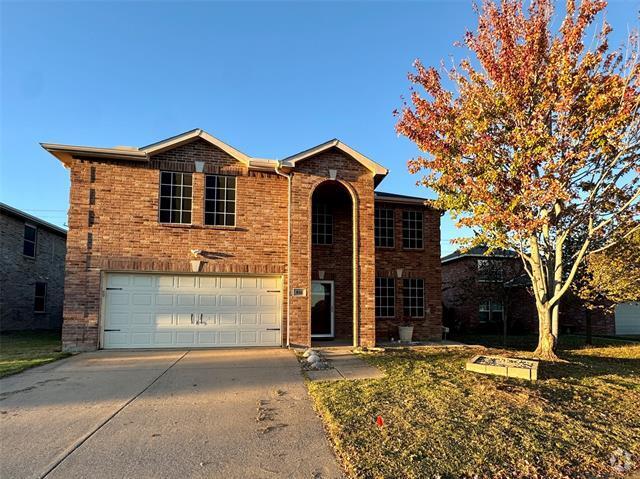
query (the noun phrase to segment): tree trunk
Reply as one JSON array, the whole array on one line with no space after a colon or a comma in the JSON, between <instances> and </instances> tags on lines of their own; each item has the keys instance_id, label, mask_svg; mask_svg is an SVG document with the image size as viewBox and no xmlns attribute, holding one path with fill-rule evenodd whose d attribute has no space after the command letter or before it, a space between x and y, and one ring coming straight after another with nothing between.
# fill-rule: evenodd
<instances>
[{"instance_id":1,"label":"tree trunk","mask_svg":"<svg viewBox=\"0 0 640 479\"><path fill-rule=\"evenodd\" d=\"M534 356L540 359L550 361L556 361L559 359L555 353L557 344L557 337L552 334L552 312L547 308L538 308L539 330L539 339L537 348L534 352Z\"/></svg>"},{"instance_id":2,"label":"tree trunk","mask_svg":"<svg viewBox=\"0 0 640 479\"><path fill-rule=\"evenodd\" d=\"M585 319L586 339L585 341L587 345L591 345L592 343L592 318L591 311L588 307L586 308L585 309Z\"/></svg>"}]
</instances>

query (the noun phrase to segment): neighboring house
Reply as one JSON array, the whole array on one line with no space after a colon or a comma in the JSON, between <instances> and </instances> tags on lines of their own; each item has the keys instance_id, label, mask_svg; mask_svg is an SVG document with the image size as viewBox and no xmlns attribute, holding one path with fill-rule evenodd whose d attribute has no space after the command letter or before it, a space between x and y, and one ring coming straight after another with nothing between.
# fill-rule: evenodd
<instances>
[{"instance_id":1,"label":"neighboring house","mask_svg":"<svg viewBox=\"0 0 640 479\"><path fill-rule=\"evenodd\" d=\"M529 281L520 258L513 251L497 250L486 256L487 247L474 247L463 253L458 251L442 258L443 314L444 325L449 327L453 333L502 333L506 324L508 334L536 333L538 326L537 312ZM640 303L626 303L615 306L615 312L596 310L591 312L591 327L594 334L612 335L640 334ZM579 298L569 292L561 299L559 324L561 332L585 333L588 313Z\"/></svg>"},{"instance_id":2,"label":"neighboring house","mask_svg":"<svg viewBox=\"0 0 640 479\"><path fill-rule=\"evenodd\" d=\"M330 339L347 340L359 346L373 346L377 341L397 337L397 325L406 319L414 324L416 339L441 338L440 213L424 199L373 191L389 171L338 140L332 140L279 161L250 157L199 129L140 148L127 147L103 148L42 144L71 171L71 187L63 343L66 350L117 348L311 345L312 340Z\"/></svg>"},{"instance_id":3,"label":"neighboring house","mask_svg":"<svg viewBox=\"0 0 640 479\"><path fill-rule=\"evenodd\" d=\"M0 331L39 329L59 329L62 324L64 276L67 231L63 229L0 202Z\"/></svg>"}]
</instances>

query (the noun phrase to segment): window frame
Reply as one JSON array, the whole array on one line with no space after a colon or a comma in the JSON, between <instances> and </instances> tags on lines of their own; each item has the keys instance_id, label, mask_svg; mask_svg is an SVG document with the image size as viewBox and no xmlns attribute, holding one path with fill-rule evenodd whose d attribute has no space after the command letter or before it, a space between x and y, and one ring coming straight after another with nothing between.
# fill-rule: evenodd
<instances>
[{"instance_id":1,"label":"window frame","mask_svg":"<svg viewBox=\"0 0 640 479\"><path fill-rule=\"evenodd\" d=\"M424 212L420 210L411 210L402 210L402 245L404 250L424 250ZM411 246L412 242L415 242L415 246ZM418 227L418 222L420 226Z\"/></svg>"},{"instance_id":2,"label":"window frame","mask_svg":"<svg viewBox=\"0 0 640 479\"><path fill-rule=\"evenodd\" d=\"M35 259L37 256L38 234L38 227L32 224L28 223L24 223L23 238L23 249L22 253L25 258ZM34 231L34 239L32 240L28 239L26 234L28 227ZM25 250L27 244L33 245L33 255L27 254Z\"/></svg>"},{"instance_id":3,"label":"window frame","mask_svg":"<svg viewBox=\"0 0 640 479\"><path fill-rule=\"evenodd\" d=\"M193 172L181 172L166 170L160 170L158 210L158 223L166 225L193 225ZM191 203L189 210L183 209L183 203L186 199ZM179 212L180 216L180 221L173 221L173 212ZM163 195L163 186L170 187L170 195ZM184 188L189 188L192 192L188 197L183 195ZM177 209L173 207L175 199L180 199L180 208ZM171 183L164 183L164 175L171 175ZM163 212L169 212L169 221L162 220ZM163 199L169 199L169 208L163 208ZM189 221L182 221L183 215L188 212L189 216ZM180 188L180 196L174 194L174 188ZM181 180L179 184L175 183L176 175L180 175ZM190 183L186 185L184 179L188 175L190 179Z\"/></svg>"},{"instance_id":4,"label":"window frame","mask_svg":"<svg viewBox=\"0 0 640 479\"><path fill-rule=\"evenodd\" d=\"M386 207L376 207L374 211L374 226L375 248L387 248L391 249L395 248L395 209ZM379 222L385 222L385 225L379 224ZM383 212L385 213L386 217L382 217ZM388 223L386 223L390 221L390 227ZM383 239L386 244L383 244ZM390 230L390 237L388 234Z\"/></svg>"},{"instance_id":5,"label":"window frame","mask_svg":"<svg viewBox=\"0 0 640 479\"><path fill-rule=\"evenodd\" d=\"M423 278L403 278L403 315L413 318L424 318L426 310L425 291L425 282ZM412 293L420 289L422 292L421 296L412 294ZM415 308L416 312L421 310L421 314L413 314ZM412 299L416 303L412 305ZM421 285L420 287L416 286L419 284Z\"/></svg>"},{"instance_id":6,"label":"window frame","mask_svg":"<svg viewBox=\"0 0 640 479\"><path fill-rule=\"evenodd\" d=\"M500 301L495 300L491 299L487 299L479 303L478 310L478 319L479 323L484 324L501 324L504 320L504 304ZM494 321L493 317L494 313L501 313L500 321ZM482 314L487 314L487 319L482 319Z\"/></svg>"},{"instance_id":7,"label":"window frame","mask_svg":"<svg viewBox=\"0 0 640 479\"><path fill-rule=\"evenodd\" d=\"M34 282L34 313L46 313L46 303L48 286L46 282ZM39 295L38 292L38 288L39 284L43 286L44 290L43 294ZM42 303L42 309L38 309L38 300L41 299Z\"/></svg>"},{"instance_id":8,"label":"window frame","mask_svg":"<svg viewBox=\"0 0 640 479\"><path fill-rule=\"evenodd\" d=\"M395 279L392 277L375 277L375 318L395 318L396 314L395 308L396 296ZM382 299L391 300L391 304L381 304ZM384 289L386 294L380 294L382 289ZM379 284L383 282L383 281L387 283L386 285ZM388 314L381 314L383 310ZM391 293L389 296L389 289Z\"/></svg>"},{"instance_id":9,"label":"window frame","mask_svg":"<svg viewBox=\"0 0 640 479\"><path fill-rule=\"evenodd\" d=\"M314 202L312 206L311 236L313 246L328 246L333 245L334 221L333 215L330 211L329 203L319 202ZM328 221L324 223L316 222L321 216L325 221L328 217ZM317 209L321 207L325 210L319 213L318 214ZM322 242L318 241L321 236L325 240ZM320 232L320 227L322 227L324 231Z\"/></svg>"},{"instance_id":10,"label":"window frame","mask_svg":"<svg viewBox=\"0 0 640 479\"><path fill-rule=\"evenodd\" d=\"M204 179L203 218L203 225L210 227L219 227L234 228L237 224L237 177L232 175L205 174ZM207 204L213 204L215 208L220 202L225 206L222 212L216 210L212 211L207 211ZM216 178L216 185L211 187L207 186L208 178ZM214 219L214 223L209 223L207 219L207 215L212 215ZM214 198L208 198L208 191L216 192ZM233 204L233 213L228 212L227 208L229 204ZM220 214L224 219L223 224L218 223L217 219ZM227 199L228 191L233 191L233 199ZM224 198L219 200L217 192L224 192ZM227 220L230 215L232 218L232 224L227 224ZM230 189L228 185L230 180L233 180L233 187ZM220 179L224 179L224 187L220 187Z\"/></svg>"}]
</instances>

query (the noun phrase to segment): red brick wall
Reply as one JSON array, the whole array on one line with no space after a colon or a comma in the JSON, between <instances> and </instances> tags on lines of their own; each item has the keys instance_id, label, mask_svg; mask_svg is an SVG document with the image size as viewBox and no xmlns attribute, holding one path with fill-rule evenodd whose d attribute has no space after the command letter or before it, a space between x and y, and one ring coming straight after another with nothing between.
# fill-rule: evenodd
<instances>
[{"instance_id":1,"label":"red brick wall","mask_svg":"<svg viewBox=\"0 0 640 479\"><path fill-rule=\"evenodd\" d=\"M316 187L330 178L329 169L337 170L337 180L350 191L357 207L355 222L359 233L355 250L357 273L353 279L355 287L355 306L357 310L357 316L360 345L371 346L375 344L374 294L374 280L375 256L373 231L374 186L371 172L336 148L321 153L305 160L296 165L292 180L292 245L291 286L309 289L312 276L311 219L311 197ZM310 317L310 300L308 296L291 298L291 340L293 344L305 345L310 344L310 333L309 322L300 319ZM347 254L340 257L346 262L350 262L354 259Z\"/></svg>"},{"instance_id":2,"label":"red brick wall","mask_svg":"<svg viewBox=\"0 0 640 479\"><path fill-rule=\"evenodd\" d=\"M153 156L148 164L79 158L73 161L71 172L68 248L66 267L63 342L65 350L91 350L98 346L101 276L104 271L152 271L190 272L190 249L201 249L207 257L203 273L221 273L278 274L284 277L282 334L285 341L287 300L291 303L290 319L291 345L310 345L310 296L288 298L287 258L288 180L274 173L251 171L218 148L202 139ZM416 325L416 337L439 337L440 316L439 225L439 215L430 209L425 212L425 250L421 252L386 251L376 255L374 243L374 185L372 172L337 149L332 149L300 162L294 171L291 182L292 208L291 287L310 289L312 276L326 266L326 278L332 275L344 282L344 293L339 302L338 334L344 337L351 334L355 312L361 346L375 345L376 335L374 285L376 266L382 272L404 267L408 275L425 275L428 314L424 322ZM192 225L163 225L158 222L159 180L161 170L195 172L194 160L205 161L205 173L236 175L237 179L236 227L216 227L203 225L204 173L193 173ZM357 211L338 219L336 234L349 239L348 230L355 226L358 232L356 243L339 242L330 255L317 252L312 266L311 227L311 197L317 185L329 180L329 169L337 169L337 181L349 191Z\"/></svg>"},{"instance_id":3,"label":"red brick wall","mask_svg":"<svg viewBox=\"0 0 640 479\"><path fill-rule=\"evenodd\" d=\"M509 334L533 334L538 332L538 321L534 298L529 288L525 286L503 288L501 285L477 281L477 257L465 257L442 264L443 302L446 310L445 325L451 327L453 332L466 333L489 332L479 321L479 306L482 301L493 298L502 301L505 307ZM585 333L585 312L580 300L569 292L561 299L559 324L560 332ZM615 334L615 319L612 313L596 311L592 315L592 330L594 334ZM517 259L504 259L506 280L520 276L524 273L521 261Z\"/></svg>"},{"instance_id":4,"label":"red brick wall","mask_svg":"<svg viewBox=\"0 0 640 479\"><path fill-rule=\"evenodd\" d=\"M251 172L220 149L200 140L153 157L151 164L143 166L128 162L90 161L74 160L71 172L68 248L66 267L63 343L67 350L89 350L97 347L99 329L98 322L100 303L100 272L110 270L166 271L190 272L190 249L200 249L210 254L203 268L203 272L223 272L285 274L287 259L287 179L273 173ZM206 161L205 172L237 175L237 207L236 228L203 226L204 173L194 173L192 225L162 225L158 221L159 185L160 169L179 171L194 171L194 159ZM90 189L95 190L95 205L90 205ZM94 218L93 226L88 223L90 210ZM283 325L286 324L286 303L283 314ZM88 234L92 234L92 245L88 245ZM93 167L95 181L91 181Z\"/></svg>"},{"instance_id":5,"label":"red brick wall","mask_svg":"<svg viewBox=\"0 0 640 479\"><path fill-rule=\"evenodd\" d=\"M323 196L330 197L320 199L317 194L322 187L317 188L312 201L324 201L328 200L333 217L333 239L332 244L312 245L312 280L320 280L319 271L324 271L324 280L334 280L335 308L335 338L340 339L353 339L353 264L352 260L353 250L353 205L349 193L339 184L324 183L330 186Z\"/></svg>"},{"instance_id":6,"label":"red brick wall","mask_svg":"<svg viewBox=\"0 0 640 479\"><path fill-rule=\"evenodd\" d=\"M398 338L397 326L403 321L403 303L402 278L419 278L424 279L425 297L425 317L421 319L412 319L411 322L414 326L414 340L442 339L442 301L440 247L440 211L428 208L377 201L375 206L394 210L394 248L376 248L376 277L395 277L395 318L376 318L376 335L379 341L387 341L391 338ZM402 214L403 210L423 210L423 250L404 250L402 243ZM402 277L398 279L397 272L398 267L403 269Z\"/></svg>"}]
</instances>

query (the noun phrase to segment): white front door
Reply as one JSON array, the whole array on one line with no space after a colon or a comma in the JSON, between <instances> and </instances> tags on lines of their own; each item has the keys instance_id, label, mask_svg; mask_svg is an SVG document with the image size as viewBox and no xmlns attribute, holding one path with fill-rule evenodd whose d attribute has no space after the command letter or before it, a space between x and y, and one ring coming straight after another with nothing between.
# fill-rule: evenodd
<instances>
[{"instance_id":1,"label":"white front door","mask_svg":"<svg viewBox=\"0 0 640 479\"><path fill-rule=\"evenodd\" d=\"M281 279L277 277L247 276L224 276L118 273L110 273L106 275L103 291L102 347L107 348L158 348L256 346L281 346Z\"/></svg>"},{"instance_id":2,"label":"white front door","mask_svg":"<svg viewBox=\"0 0 640 479\"><path fill-rule=\"evenodd\" d=\"M311 338L333 338L335 334L335 323L334 312L335 308L334 289L334 281L312 281L311 306Z\"/></svg>"}]
</instances>

